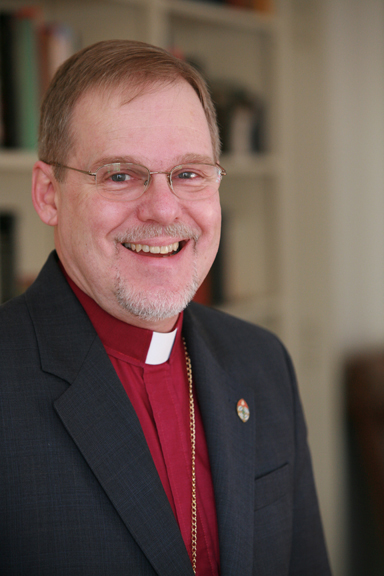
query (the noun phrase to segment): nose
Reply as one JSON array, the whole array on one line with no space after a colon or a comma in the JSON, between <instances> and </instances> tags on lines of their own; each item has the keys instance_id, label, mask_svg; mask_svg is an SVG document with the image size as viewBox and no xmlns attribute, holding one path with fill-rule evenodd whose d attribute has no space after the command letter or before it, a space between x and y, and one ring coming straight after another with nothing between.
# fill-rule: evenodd
<instances>
[{"instance_id":1,"label":"nose","mask_svg":"<svg viewBox=\"0 0 384 576\"><path fill-rule=\"evenodd\" d=\"M181 206L180 201L172 192L169 180L169 175L164 172L151 172L150 181L148 187L144 193L139 199L138 214L139 219L143 221L151 221L156 222L162 225L167 225L175 221L181 212Z\"/></svg>"}]
</instances>

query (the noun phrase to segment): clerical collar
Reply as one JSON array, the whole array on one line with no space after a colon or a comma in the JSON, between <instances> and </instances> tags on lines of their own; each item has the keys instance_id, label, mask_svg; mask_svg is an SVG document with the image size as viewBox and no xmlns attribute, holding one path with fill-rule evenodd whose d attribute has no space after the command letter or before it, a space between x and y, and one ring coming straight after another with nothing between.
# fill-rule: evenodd
<instances>
[{"instance_id":1,"label":"clerical collar","mask_svg":"<svg viewBox=\"0 0 384 576\"><path fill-rule=\"evenodd\" d=\"M169 333L160 333L128 324L114 317L101 308L97 303L80 289L72 280L61 265L61 268L69 284L83 307L94 327L104 346L119 352L142 363L153 365L161 364L168 361L172 351L175 340L181 339L181 333L183 313L180 314L174 330Z\"/></svg>"},{"instance_id":2,"label":"clerical collar","mask_svg":"<svg viewBox=\"0 0 384 576\"><path fill-rule=\"evenodd\" d=\"M153 332L151 341L145 362L147 364L156 365L161 364L165 362L169 359L178 329L176 328L173 332L167 333L163 333Z\"/></svg>"}]
</instances>

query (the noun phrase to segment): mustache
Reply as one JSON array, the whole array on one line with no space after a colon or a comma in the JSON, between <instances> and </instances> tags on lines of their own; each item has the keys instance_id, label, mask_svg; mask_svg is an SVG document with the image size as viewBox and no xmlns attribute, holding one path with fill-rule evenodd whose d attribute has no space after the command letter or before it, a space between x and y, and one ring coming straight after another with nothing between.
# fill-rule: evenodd
<instances>
[{"instance_id":1,"label":"mustache","mask_svg":"<svg viewBox=\"0 0 384 576\"><path fill-rule=\"evenodd\" d=\"M196 243L200 236L200 231L181 223L176 223L164 226L154 223L150 224L146 224L135 227L120 233L115 238L115 243L131 243L138 242L163 236L168 236L172 238L185 239L193 239Z\"/></svg>"}]
</instances>

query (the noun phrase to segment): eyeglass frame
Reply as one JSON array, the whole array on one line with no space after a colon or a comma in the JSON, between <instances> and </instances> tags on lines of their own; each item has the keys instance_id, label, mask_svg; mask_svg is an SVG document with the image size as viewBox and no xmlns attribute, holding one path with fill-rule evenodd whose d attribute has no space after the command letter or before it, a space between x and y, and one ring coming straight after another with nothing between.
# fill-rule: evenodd
<instances>
[{"instance_id":1,"label":"eyeglass frame","mask_svg":"<svg viewBox=\"0 0 384 576\"><path fill-rule=\"evenodd\" d=\"M144 184L144 188L142 193L134 199L140 198L146 191L149 187L152 175L157 174L162 174L166 175L169 187L171 191L176 197L180 198L175 192L173 188L172 177L171 179L172 174L177 168L181 168L184 164L177 165L169 171L150 171L146 166L130 162L113 162L102 165L94 172L84 170L68 166L55 162L49 162L41 160L46 164L54 167L68 169L91 176L95 178L96 189L97 187L97 172L103 168L115 164L125 164L142 167L148 172L149 178ZM219 173L220 177L227 175L226 171L218 162L214 163L195 162L189 162L184 165L198 165L213 166L220 169Z\"/></svg>"}]
</instances>

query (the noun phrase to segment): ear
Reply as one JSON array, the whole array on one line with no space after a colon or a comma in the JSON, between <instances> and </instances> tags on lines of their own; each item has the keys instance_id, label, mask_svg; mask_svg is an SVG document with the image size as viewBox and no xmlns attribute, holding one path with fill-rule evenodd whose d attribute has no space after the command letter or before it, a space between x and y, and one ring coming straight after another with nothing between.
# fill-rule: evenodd
<instances>
[{"instance_id":1,"label":"ear","mask_svg":"<svg viewBox=\"0 0 384 576\"><path fill-rule=\"evenodd\" d=\"M32 175L32 200L34 207L40 218L44 223L53 226L57 226L58 216L58 207L57 203L58 199L58 187L57 182L53 174L53 167L41 161L39 161L34 164Z\"/></svg>"}]
</instances>

